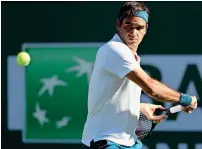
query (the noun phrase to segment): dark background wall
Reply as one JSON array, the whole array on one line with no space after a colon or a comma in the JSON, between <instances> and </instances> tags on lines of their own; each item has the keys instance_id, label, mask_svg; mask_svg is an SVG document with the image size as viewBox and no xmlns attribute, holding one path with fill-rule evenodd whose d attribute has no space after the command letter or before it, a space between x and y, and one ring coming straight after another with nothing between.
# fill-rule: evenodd
<instances>
[{"instance_id":1,"label":"dark background wall","mask_svg":"<svg viewBox=\"0 0 202 149\"><path fill-rule=\"evenodd\" d=\"M113 36L116 30L115 26L116 18L119 8L123 2L2 2L2 29L1 27L2 35L2 92L2 141L3 147L7 149L12 148L41 148L48 147L49 149L56 148L80 148L80 144L74 145L69 145L65 144L61 145L33 144L29 144L23 145L20 132L12 132L7 130L7 82L7 66L6 62L8 55L15 55L21 51L21 44L25 42L39 42L106 42ZM139 54L202 54L201 36L202 34L202 2L146 2L151 11L151 18L149 21L149 28L146 36L139 49Z\"/></svg>"}]
</instances>

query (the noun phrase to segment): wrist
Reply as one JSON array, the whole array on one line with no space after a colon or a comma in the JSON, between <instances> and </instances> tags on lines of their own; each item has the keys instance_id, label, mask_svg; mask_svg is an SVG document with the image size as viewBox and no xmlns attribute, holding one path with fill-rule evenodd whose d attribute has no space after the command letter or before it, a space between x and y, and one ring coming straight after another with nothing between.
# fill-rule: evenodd
<instances>
[{"instance_id":1,"label":"wrist","mask_svg":"<svg viewBox=\"0 0 202 149\"><path fill-rule=\"evenodd\" d=\"M192 97L188 95L181 93L180 94L180 99L178 103L179 104L186 107L187 106L191 105L192 99Z\"/></svg>"}]
</instances>

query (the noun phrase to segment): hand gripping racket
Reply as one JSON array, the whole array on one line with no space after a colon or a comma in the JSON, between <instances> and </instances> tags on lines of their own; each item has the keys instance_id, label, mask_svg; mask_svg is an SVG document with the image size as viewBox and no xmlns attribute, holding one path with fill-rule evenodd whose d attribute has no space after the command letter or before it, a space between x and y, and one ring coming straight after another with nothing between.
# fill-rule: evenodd
<instances>
[{"instance_id":1,"label":"hand gripping racket","mask_svg":"<svg viewBox=\"0 0 202 149\"><path fill-rule=\"evenodd\" d=\"M138 139L142 141L149 136L156 126L158 124L156 123L151 120L147 119L147 117L141 112L140 111L140 115L138 123L138 127L135 132L137 136ZM175 113L179 112L183 110L183 107L180 105L179 105L166 109L156 109L155 114L158 115L160 111L161 112L163 111L165 112L164 114L168 116L169 116Z\"/></svg>"}]
</instances>

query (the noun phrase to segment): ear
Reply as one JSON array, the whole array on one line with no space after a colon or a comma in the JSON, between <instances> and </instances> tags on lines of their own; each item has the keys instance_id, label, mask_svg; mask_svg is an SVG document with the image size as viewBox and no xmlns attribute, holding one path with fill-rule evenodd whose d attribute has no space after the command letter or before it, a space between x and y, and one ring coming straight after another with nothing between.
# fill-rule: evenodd
<instances>
[{"instance_id":1,"label":"ear","mask_svg":"<svg viewBox=\"0 0 202 149\"><path fill-rule=\"evenodd\" d=\"M146 24L146 28L145 33L146 35L148 28L148 24Z\"/></svg>"},{"instance_id":2,"label":"ear","mask_svg":"<svg viewBox=\"0 0 202 149\"><path fill-rule=\"evenodd\" d=\"M146 28L144 32L144 35L146 35L148 27L148 24L146 24Z\"/></svg>"},{"instance_id":3,"label":"ear","mask_svg":"<svg viewBox=\"0 0 202 149\"><path fill-rule=\"evenodd\" d=\"M121 27L120 21L117 19L116 24L117 31L119 31Z\"/></svg>"}]
</instances>

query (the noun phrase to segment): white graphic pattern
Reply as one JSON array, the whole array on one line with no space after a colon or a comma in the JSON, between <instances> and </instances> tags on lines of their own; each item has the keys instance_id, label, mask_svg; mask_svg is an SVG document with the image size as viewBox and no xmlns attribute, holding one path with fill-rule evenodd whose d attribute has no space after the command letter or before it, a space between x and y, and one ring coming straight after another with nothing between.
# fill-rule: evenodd
<instances>
[{"instance_id":1,"label":"white graphic pattern","mask_svg":"<svg viewBox=\"0 0 202 149\"><path fill-rule=\"evenodd\" d=\"M36 103L35 108L35 112L33 112L33 117L38 120L39 124L42 126L45 124L43 123L48 123L49 121L49 120L46 116L47 111L45 110L41 110L39 104L40 103Z\"/></svg>"},{"instance_id":2,"label":"white graphic pattern","mask_svg":"<svg viewBox=\"0 0 202 149\"><path fill-rule=\"evenodd\" d=\"M44 78L39 81L42 83L43 83L43 85L40 90L38 94L39 97L43 95L46 90L47 90L50 96L53 96L54 88L57 86L66 86L67 84L67 83L61 80L59 80L57 75L55 75L50 78Z\"/></svg>"},{"instance_id":3,"label":"white graphic pattern","mask_svg":"<svg viewBox=\"0 0 202 149\"><path fill-rule=\"evenodd\" d=\"M80 77L85 74L87 75L88 83L90 80L90 78L92 73L94 62L90 62L75 56L74 55L73 59L78 65L71 67L66 69L66 73L67 72L77 71L76 77Z\"/></svg>"},{"instance_id":4,"label":"white graphic pattern","mask_svg":"<svg viewBox=\"0 0 202 149\"><path fill-rule=\"evenodd\" d=\"M71 117L63 117L62 119L56 122L56 127L57 129L67 126L68 124L71 119Z\"/></svg>"}]
</instances>

